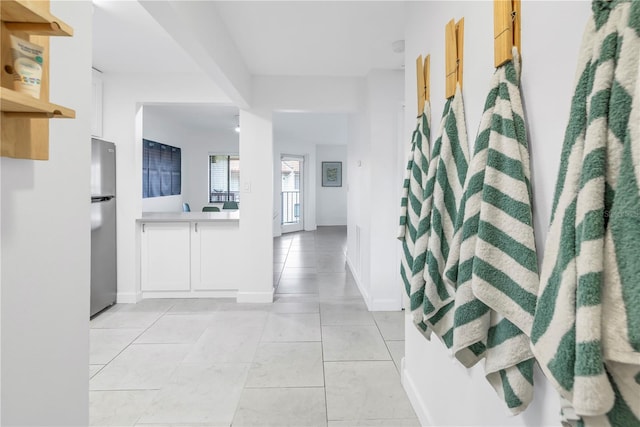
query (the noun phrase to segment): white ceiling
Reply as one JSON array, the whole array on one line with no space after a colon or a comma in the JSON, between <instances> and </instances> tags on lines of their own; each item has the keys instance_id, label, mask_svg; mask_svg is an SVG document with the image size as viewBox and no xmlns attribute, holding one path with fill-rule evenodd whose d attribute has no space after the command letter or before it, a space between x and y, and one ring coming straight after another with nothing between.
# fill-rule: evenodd
<instances>
[{"instance_id":1,"label":"white ceiling","mask_svg":"<svg viewBox=\"0 0 640 427\"><path fill-rule=\"evenodd\" d=\"M393 52L391 43L404 38L403 15L403 2L397 1L219 1L216 5L251 74L278 75L293 75L364 76L371 68L398 69L403 65L403 54Z\"/></svg>"},{"instance_id":2,"label":"white ceiling","mask_svg":"<svg viewBox=\"0 0 640 427\"><path fill-rule=\"evenodd\" d=\"M347 144L348 136L348 114L335 113L276 112L273 117L274 138L281 141L329 145ZM236 106L217 104L147 104L144 108L144 114L151 114L159 119L179 124L184 127L204 131L232 131L238 123L239 110Z\"/></svg>"},{"instance_id":3,"label":"white ceiling","mask_svg":"<svg viewBox=\"0 0 640 427\"><path fill-rule=\"evenodd\" d=\"M353 76L364 76L372 68L397 69L402 67L403 54L392 52L392 43L403 38L403 2L399 1L218 1L212 2L223 21L250 73L262 75ZM166 73L201 69L198 65L137 1L94 0L93 66L104 72ZM343 114L279 113L274 116L274 131L277 137L326 144L345 144L347 136L347 116ZM150 106L153 112L188 126L204 129L227 128L236 121L237 108L232 106L171 104Z\"/></svg>"},{"instance_id":4,"label":"white ceiling","mask_svg":"<svg viewBox=\"0 0 640 427\"><path fill-rule=\"evenodd\" d=\"M93 67L104 72L134 72L138 73L153 72L179 72L187 69L191 70L200 68L180 47L137 1L105 0L93 0Z\"/></svg>"},{"instance_id":5,"label":"white ceiling","mask_svg":"<svg viewBox=\"0 0 640 427\"><path fill-rule=\"evenodd\" d=\"M391 43L404 38L402 1L214 1L216 7L250 73L263 75L364 76L372 68L397 69L402 66L403 54L393 52ZM137 1L94 0L93 66L105 72L175 72L200 68L195 63Z\"/></svg>"},{"instance_id":6,"label":"white ceiling","mask_svg":"<svg viewBox=\"0 0 640 427\"><path fill-rule=\"evenodd\" d=\"M214 104L146 104L144 108L145 114L149 113L166 121L174 122L188 128L206 131L225 130L233 130L238 124L238 119L239 111L238 107L232 105Z\"/></svg>"}]
</instances>

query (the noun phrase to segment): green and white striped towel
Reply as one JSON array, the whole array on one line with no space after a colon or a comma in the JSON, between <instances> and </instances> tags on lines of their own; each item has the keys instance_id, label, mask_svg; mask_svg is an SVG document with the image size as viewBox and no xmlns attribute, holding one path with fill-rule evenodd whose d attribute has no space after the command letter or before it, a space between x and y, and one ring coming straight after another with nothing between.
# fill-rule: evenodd
<instances>
[{"instance_id":1,"label":"green and white striped towel","mask_svg":"<svg viewBox=\"0 0 640 427\"><path fill-rule=\"evenodd\" d=\"M452 344L453 311L455 292L455 287L447 286L443 278L445 266L449 255L450 243L454 236L456 229L458 211L462 197L469 161L469 154L463 101L460 86L457 85L455 94L447 103L443 120L444 125L441 131L441 136L434 146L434 153L430 164L427 184L433 184L432 190L426 267L424 272L425 284L423 310L424 321L442 340L449 349Z\"/></svg>"},{"instance_id":2,"label":"green and white striped towel","mask_svg":"<svg viewBox=\"0 0 640 427\"><path fill-rule=\"evenodd\" d=\"M442 141L453 98L446 100L439 128L439 136L434 143L428 170L426 183L424 187L424 198L421 211L416 244L416 251L417 255L414 265L414 273L412 281L412 289L415 289L415 293L422 302L420 308L413 311L414 323L427 339L430 339L431 334L431 330L424 320L424 294L426 282L425 280L428 244L431 227L431 217L434 189L435 188L437 165L440 160Z\"/></svg>"},{"instance_id":3,"label":"green and white striped towel","mask_svg":"<svg viewBox=\"0 0 640 427\"><path fill-rule=\"evenodd\" d=\"M445 281L456 288L452 352L468 368L485 356L485 370L489 381L503 399L513 414L521 413L533 399L533 357L528 336L532 325L538 286L537 258L532 219L529 156L519 79L520 68L518 53L514 48L513 60L498 68L493 76L470 165L459 215L458 230L452 242Z\"/></svg>"},{"instance_id":4,"label":"green and white striped towel","mask_svg":"<svg viewBox=\"0 0 640 427\"><path fill-rule=\"evenodd\" d=\"M427 233L420 227L421 213L425 195L424 186L426 185L430 154L430 104L426 102L423 114L418 119L417 127L412 136L412 144L403 184L403 194L401 202L400 228L398 237L402 243L401 274L404 286L410 301L410 308L413 314L414 323L418 325L422 323L422 308L424 288L422 277L424 266ZM425 332L424 326L420 326L420 330Z\"/></svg>"},{"instance_id":5,"label":"green and white striped towel","mask_svg":"<svg viewBox=\"0 0 640 427\"><path fill-rule=\"evenodd\" d=\"M577 81L565 138L551 221L541 275L541 283L531 338L533 351L546 375L564 398L571 402L579 425L640 426L640 186L640 174L638 101L638 64L640 60L640 0L593 1L593 15L587 24L579 57ZM569 410L563 413L569 419Z\"/></svg>"}]
</instances>

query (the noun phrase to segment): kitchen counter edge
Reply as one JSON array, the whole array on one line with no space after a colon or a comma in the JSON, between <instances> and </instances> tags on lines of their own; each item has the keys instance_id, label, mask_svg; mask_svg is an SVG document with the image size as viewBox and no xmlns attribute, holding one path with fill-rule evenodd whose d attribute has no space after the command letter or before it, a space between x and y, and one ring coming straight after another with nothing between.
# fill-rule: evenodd
<instances>
[{"instance_id":1,"label":"kitchen counter edge","mask_svg":"<svg viewBox=\"0 0 640 427\"><path fill-rule=\"evenodd\" d=\"M231 211L229 212L155 212L143 213L141 217L135 220L140 223L159 222L231 222L239 222L239 211Z\"/></svg>"}]
</instances>

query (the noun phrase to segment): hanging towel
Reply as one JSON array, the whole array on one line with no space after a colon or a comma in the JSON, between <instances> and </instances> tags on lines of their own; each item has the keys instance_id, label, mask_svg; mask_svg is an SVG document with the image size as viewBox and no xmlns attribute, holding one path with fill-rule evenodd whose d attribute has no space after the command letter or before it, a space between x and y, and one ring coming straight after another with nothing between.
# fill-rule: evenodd
<instances>
[{"instance_id":1,"label":"hanging towel","mask_svg":"<svg viewBox=\"0 0 640 427\"><path fill-rule=\"evenodd\" d=\"M449 254L450 243L455 234L459 207L463 195L463 191L469 160L469 154L463 101L459 83L454 96L447 101L440 137L434 146L434 152L430 165L427 183L434 186L432 191L426 264L424 275L425 283L423 309L424 322L438 335L449 349L452 345L453 313L455 287L447 286L443 278L444 270Z\"/></svg>"},{"instance_id":2,"label":"hanging towel","mask_svg":"<svg viewBox=\"0 0 640 427\"><path fill-rule=\"evenodd\" d=\"M565 138L551 221L541 273L541 282L532 333L532 348L544 372L563 397L571 403L581 425L639 426L640 422L640 244L639 176L638 63L640 59L640 0L593 1L593 14L586 27L579 58L575 92Z\"/></svg>"},{"instance_id":3,"label":"hanging towel","mask_svg":"<svg viewBox=\"0 0 640 427\"><path fill-rule=\"evenodd\" d=\"M421 331L426 332L422 320L423 287L422 280L426 248L426 238L425 227L420 227L421 212L425 194L424 187L426 183L430 154L430 104L426 102L423 113L418 119L417 127L412 136L412 144L403 184L403 194L401 202L400 228L398 238L402 242L401 275L410 303L410 307L414 321Z\"/></svg>"},{"instance_id":4,"label":"hanging towel","mask_svg":"<svg viewBox=\"0 0 640 427\"><path fill-rule=\"evenodd\" d=\"M431 154L426 183L424 187L424 198L421 211L415 250L417 255L414 264L414 272L411 285L414 293L417 297L415 302L422 305L413 311L414 323L427 339L430 339L431 334L431 330L424 320L424 295L426 282L425 280L428 244L430 232L432 204L436 178L436 166L440 160L440 156L444 131L451 108L452 98L446 100L439 128L439 135L434 144Z\"/></svg>"},{"instance_id":5,"label":"hanging towel","mask_svg":"<svg viewBox=\"0 0 640 427\"><path fill-rule=\"evenodd\" d=\"M475 145L475 152L470 164L456 232L447 262L445 282L456 288L452 352L468 368L484 357L487 378L513 414L521 413L533 399L533 357L528 336L532 325L538 286L537 258L532 218L529 155L519 81L520 63L517 49L513 48L513 60L499 67L494 74Z\"/></svg>"}]
</instances>

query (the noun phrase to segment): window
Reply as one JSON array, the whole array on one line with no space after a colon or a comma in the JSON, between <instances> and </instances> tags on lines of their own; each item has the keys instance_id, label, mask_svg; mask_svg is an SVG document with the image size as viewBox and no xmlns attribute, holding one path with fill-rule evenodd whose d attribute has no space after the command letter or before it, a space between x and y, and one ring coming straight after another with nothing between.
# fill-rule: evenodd
<instances>
[{"instance_id":1,"label":"window","mask_svg":"<svg viewBox=\"0 0 640 427\"><path fill-rule=\"evenodd\" d=\"M143 166L142 170L143 180L143 198L177 195L181 194L181 149L179 148L144 139L143 140Z\"/></svg>"},{"instance_id":2,"label":"window","mask_svg":"<svg viewBox=\"0 0 640 427\"><path fill-rule=\"evenodd\" d=\"M209 202L215 202L234 201L239 202L240 176L240 161L238 155L209 155L209 161L210 165L209 170Z\"/></svg>"}]
</instances>

